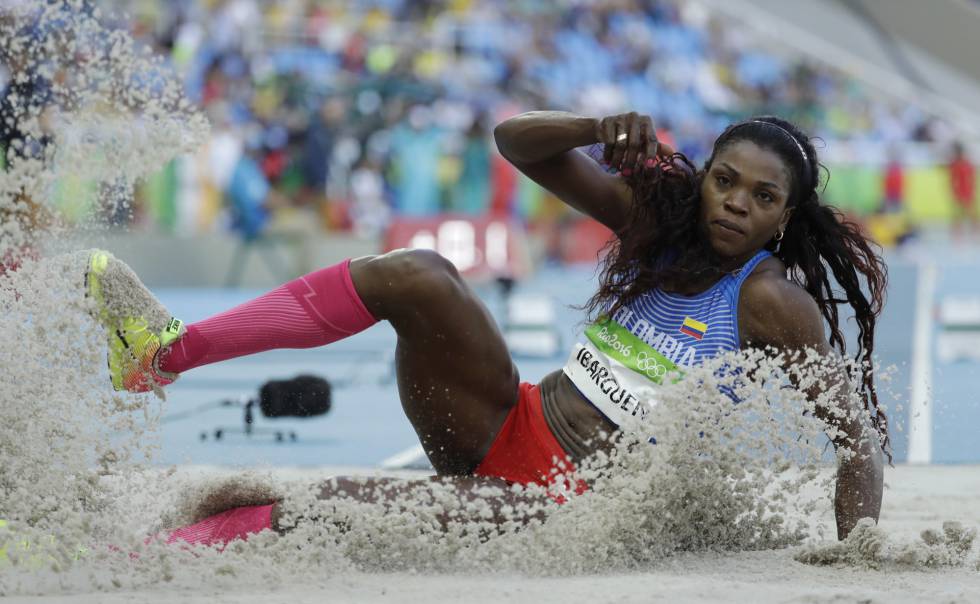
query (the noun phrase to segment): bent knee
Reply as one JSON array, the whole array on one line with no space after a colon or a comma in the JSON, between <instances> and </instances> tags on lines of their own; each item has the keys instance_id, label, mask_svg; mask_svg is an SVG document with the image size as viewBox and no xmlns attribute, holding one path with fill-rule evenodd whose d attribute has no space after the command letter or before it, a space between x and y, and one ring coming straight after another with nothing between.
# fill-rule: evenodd
<instances>
[{"instance_id":1,"label":"bent knee","mask_svg":"<svg viewBox=\"0 0 980 604\"><path fill-rule=\"evenodd\" d=\"M455 266L447 259L435 251L424 249L399 249L373 258L363 266L364 279L377 302L390 313L395 310L390 303L396 303L400 305L446 299L459 289L461 278Z\"/></svg>"},{"instance_id":2,"label":"bent knee","mask_svg":"<svg viewBox=\"0 0 980 604\"><path fill-rule=\"evenodd\" d=\"M392 267L395 277L399 281L404 294L411 299L419 301L434 300L442 300L458 291L461 278L455 266L446 258L434 250L422 249L412 249L410 250L400 250L394 258Z\"/></svg>"}]
</instances>

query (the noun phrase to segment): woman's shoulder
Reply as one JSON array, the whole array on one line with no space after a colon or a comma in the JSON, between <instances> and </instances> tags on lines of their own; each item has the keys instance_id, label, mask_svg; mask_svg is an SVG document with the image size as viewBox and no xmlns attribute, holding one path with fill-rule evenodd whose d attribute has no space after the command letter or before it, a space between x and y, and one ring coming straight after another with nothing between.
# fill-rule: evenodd
<instances>
[{"instance_id":1,"label":"woman's shoulder","mask_svg":"<svg viewBox=\"0 0 980 604\"><path fill-rule=\"evenodd\" d=\"M775 256L770 254L758 263L753 269L750 275L747 276L744 282L744 286L750 286L755 283L763 282L767 282L772 279L779 279L788 283L793 284L786 276L786 267L782 260Z\"/></svg>"},{"instance_id":2,"label":"woman's shoulder","mask_svg":"<svg viewBox=\"0 0 980 604\"><path fill-rule=\"evenodd\" d=\"M752 272L744 281L740 294L740 304L753 303L774 310L778 307L793 306L808 301L815 306L815 302L808 292L799 285L788 278L785 265L780 259L774 256L769 256L759 263Z\"/></svg>"},{"instance_id":3,"label":"woman's shoulder","mask_svg":"<svg viewBox=\"0 0 980 604\"><path fill-rule=\"evenodd\" d=\"M814 339L823 340L823 329L822 316L815 300L805 289L787 277L785 264L773 255L761 262L745 280L739 295L739 323L743 338L758 344L772 344L778 346L812 344Z\"/></svg>"}]
</instances>

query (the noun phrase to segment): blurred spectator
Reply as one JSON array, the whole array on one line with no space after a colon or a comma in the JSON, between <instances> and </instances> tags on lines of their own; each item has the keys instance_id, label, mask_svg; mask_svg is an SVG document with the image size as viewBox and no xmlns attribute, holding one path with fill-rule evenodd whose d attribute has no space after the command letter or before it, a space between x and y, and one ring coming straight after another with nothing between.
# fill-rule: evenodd
<instances>
[{"instance_id":1,"label":"blurred spectator","mask_svg":"<svg viewBox=\"0 0 980 604\"><path fill-rule=\"evenodd\" d=\"M269 213L266 205L271 187L257 160L257 149L253 148L240 155L231 174L227 191L227 195L232 217L232 228L248 241L259 237L269 222Z\"/></svg>"},{"instance_id":2,"label":"blurred spectator","mask_svg":"<svg viewBox=\"0 0 980 604\"><path fill-rule=\"evenodd\" d=\"M488 129L480 118L473 120L471 127L466 133L462 151L460 175L451 196L450 210L466 214L480 214L487 211L490 191L490 145L487 135Z\"/></svg>"},{"instance_id":3,"label":"blurred spectator","mask_svg":"<svg viewBox=\"0 0 980 604\"><path fill-rule=\"evenodd\" d=\"M966 154L962 143L955 142L952 149L952 156L949 166L950 185L955 206L955 226L958 232L974 230L977 222L977 217L975 205L976 195L976 181L975 168Z\"/></svg>"},{"instance_id":4,"label":"blurred spectator","mask_svg":"<svg viewBox=\"0 0 980 604\"><path fill-rule=\"evenodd\" d=\"M390 221L391 210L385 198L385 185L380 165L375 161L365 157L351 173L350 184L352 201L351 208L351 218L355 230L360 236L371 237L381 236Z\"/></svg>"},{"instance_id":5,"label":"blurred spectator","mask_svg":"<svg viewBox=\"0 0 980 604\"><path fill-rule=\"evenodd\" d=\"M438 166L445 134L435 123L429 107L422 105L416 105L409 110L407 122L398 125L392 134L391 147L392 177L395 194L395 210L398 214L406 216L427 216L439 213Z\"/></svg>"},{"instance_id":6,"label":"blurred spectator","mask_svg":"<svg viewBox=\"0 0 980 604\"><path fill-rule=\"evenodd\" d=\"M885 167L883 177L883 196L882 211L886 213L898 213L902 211L904 195L904 170L899 151L897 147L893 147L889 152L888 160Z\"/></svg>"},{"instance_id":7,"label":"blurred spectator","mask_svg":"<svg viewBox=\"0 0 980 604\"><path fill-rule=\"evenodd\" d=\"M337 133L341 130L346 109L342 99L330 98L324 102L318 111L313 112L308 126L306 130L299 162L302 167L304 193L309 197L322 199L326 194L326 186L329 177L330 163Z\"/></svg>"},{"instance_id":8,"label":"blurred spectator","mask_svg":"<svg viewBox=\"0 0 980 604\"><path fill-rule=\"evenodd\" d=\"M915 229L910 223L904 207L905 191L905 167L902 161L901 148L896 145L889 148L887 161L882 172L882 199L875 213L863 220L859 215L852 218L857 222L864 223L868 235L880 245L887 247L899 246L908 241L915 235Z\"/></svg>"}]
</instances>

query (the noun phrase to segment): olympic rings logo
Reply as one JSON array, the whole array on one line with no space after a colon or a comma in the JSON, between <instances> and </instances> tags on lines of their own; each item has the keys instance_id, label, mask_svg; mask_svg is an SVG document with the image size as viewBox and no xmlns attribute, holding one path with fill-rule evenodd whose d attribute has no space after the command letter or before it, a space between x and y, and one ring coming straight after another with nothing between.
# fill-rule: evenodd
<instances>
[{"instance_id":1,"label":"olympic rings logo","mask_svg":"<svg viewBox=\"0 0 980 604\"><path fill-rule=\"evenodd\" d=\"M663 378L666 374L668 370L666 366L659 362L654 356L649 354L644 351L640 351L637 355L636 359L637 369L645 373L649 378L654 379Z\"/></svg>"}]
</instances>

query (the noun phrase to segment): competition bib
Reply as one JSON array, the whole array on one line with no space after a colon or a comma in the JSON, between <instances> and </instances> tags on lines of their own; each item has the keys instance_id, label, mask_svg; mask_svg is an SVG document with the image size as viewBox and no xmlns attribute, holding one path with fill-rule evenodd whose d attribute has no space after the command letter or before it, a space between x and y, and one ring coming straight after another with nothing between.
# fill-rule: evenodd
<instances>
[{"instance_id":1,"label":"competition bib","mask_svg":"<svg viewBox=\"0 0 980 604\"><path fill-rule=\"evenodd\" d=\"M575 345L563 371L587 399L615 425L620 426L645 417L656 404L658 388L671 373L678 377L676 364L615 321L606 319L588 327L585 332L587 342Z\"/></svg>"}]
</instances>

